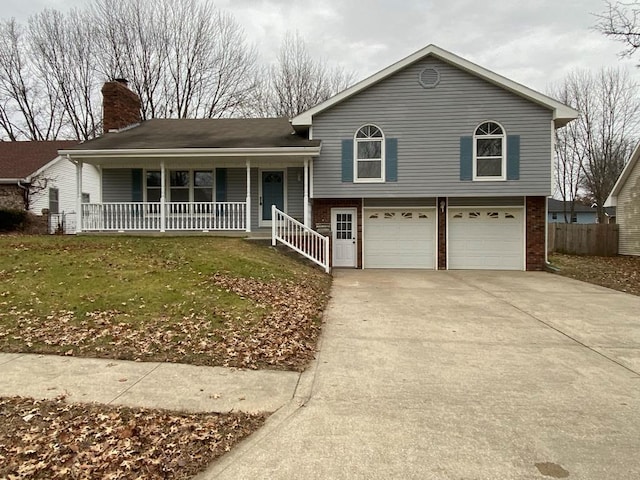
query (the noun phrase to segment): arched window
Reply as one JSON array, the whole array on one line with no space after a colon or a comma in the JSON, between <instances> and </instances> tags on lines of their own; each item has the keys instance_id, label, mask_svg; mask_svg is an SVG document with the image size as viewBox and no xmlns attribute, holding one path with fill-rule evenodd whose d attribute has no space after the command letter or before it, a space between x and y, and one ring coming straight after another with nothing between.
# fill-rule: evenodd
<instances>
[{"instance_id":1,"label":"arched window","mask_svg":"<svg viewBox=\"0 0 640 480\"><path fill-rule=\"evenodd\" d=\"M374 125L365 125L356 132L354 146L354 156L355 160L354 165L354 177L355 181L368 182L384 181L384 136L382 130L378 127Z\"/></svg>"},{"instance_id":2,"label":"arched window","mask_svg":"<svg viewBox=\"0 0 640 480\"><path fill-rule=\"evenodd\" d=\"M504 180L506 168L506 136L503 128L497 123L490 120L479 125L474 132L474 180Z\"/></svg>"}]
</instances>

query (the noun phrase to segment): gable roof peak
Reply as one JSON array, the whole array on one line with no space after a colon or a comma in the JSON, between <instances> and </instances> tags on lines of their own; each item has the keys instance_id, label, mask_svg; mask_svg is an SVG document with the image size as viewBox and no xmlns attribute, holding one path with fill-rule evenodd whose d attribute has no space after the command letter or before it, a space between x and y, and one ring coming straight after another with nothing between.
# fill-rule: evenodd
<instances>
[{"instance_id":1,"label":"gable roof peak","mask_svg":"<svg viewBox=\"0 0 640 480\"><path fill-rule=\"evenodd\" d=\"M303 128L311 126L314 116L349 98L392 75L410 65L427 57L432 56L483 79L495 85L549 109L553 111L553 118L556 128L563 126L579 116L579 112L568 106L554 99L478 65L433 44L430 44L423 48L376 73L335 95L327 100L296 116L290 121L294 127Z\"/></svg>"}]
</instances>

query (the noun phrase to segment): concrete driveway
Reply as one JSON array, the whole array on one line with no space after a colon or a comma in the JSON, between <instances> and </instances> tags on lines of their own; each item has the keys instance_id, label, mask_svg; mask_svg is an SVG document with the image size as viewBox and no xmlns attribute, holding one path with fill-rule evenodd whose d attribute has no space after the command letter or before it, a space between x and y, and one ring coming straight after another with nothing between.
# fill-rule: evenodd
<instances>
[{"instance_id":1,"label":"concrete driveway","mask_svg":"<svg viewBox=\"0 0 640 480\"><path fill-rule=\"evenodd\" d=\"M273 415L264 428L199 478L227 479L530 479L561 478L590 479L640 479L640 298L545 273L506 272L336 271L331 303L327 311L323 340L316 363L303 376L294 401Z\"/></svg>"}]
</instances>

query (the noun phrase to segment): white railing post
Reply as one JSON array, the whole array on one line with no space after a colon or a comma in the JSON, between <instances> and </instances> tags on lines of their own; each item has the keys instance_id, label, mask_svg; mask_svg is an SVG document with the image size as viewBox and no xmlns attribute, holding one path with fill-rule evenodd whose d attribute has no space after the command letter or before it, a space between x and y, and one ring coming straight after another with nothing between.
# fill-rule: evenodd
<instances>
[{"instance_id":1,"label":"white railing post","mask_svg":"<svg viewBox=\"0 0 640 480\"><path fill-rule=\"evenodd\" d=\"M160 201L160 231L165 233L166 227L166 200L165 196L166 178L165 163L163 159L160 163L161 171L161 186L160 190L161 194Z\"/></svg>"},{"instance_id":2,"label":"white railing post","mask_svg":"<svg viewBox=\"0 0 640 480\"><path fill-rule=\"evenodd\" d=\"M304 164L304 187L303 185L304 193L303 199L304 217L304 226L308 228L310 227L309 208L309 159L305 157Z\"/></svg>"},{"instance_id":3,"label":"white railing post","mask_svg":"<svg viewBox=\"0 0 640 480\"><path fill-rule=\"evenodd\" d=\"M276 246L276 233L277 231L276 224L278 220L277 217L277 210L275 205L272 205L271 210L272 208L272 213L271 217L272 221L272 246Z\"/></svg>"},{"instance_id":4,"label":"white railing post","mask_svg":"<svg viewBox=\"0 0 640 480\"><path fill-rule=\"evenodd\" d=\"M246 214L245 218L246 224L245 226L246 232L251 232L251 179L250 175L251 171L251 164L250 159L246 159Z\"/></svg>"},{"instance_id":5,"label":"white railing post","mask_svg":"<svg viewBox=\"0 0 640 480\"><path fill-rule=\"evenodd\" d=\"M76 208L77 213L76 218L76 233L82 233L82 191L83 187L82 183L83 171L83 164L81 160L76 163L76 185L77 189Z\"/></svg>"}]
</instances>

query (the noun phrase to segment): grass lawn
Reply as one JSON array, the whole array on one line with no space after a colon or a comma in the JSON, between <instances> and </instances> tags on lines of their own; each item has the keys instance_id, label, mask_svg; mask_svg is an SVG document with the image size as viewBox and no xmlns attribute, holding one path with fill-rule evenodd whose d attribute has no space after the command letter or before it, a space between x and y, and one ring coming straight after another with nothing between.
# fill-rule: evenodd
<instances>
[{"instance_id":1,"label":"grass lawn","mask_svg":"<svg viewBox=\"0 0 640 480\"><path fill-rule=\"evenodd\" d=\"M549 257L551 264L560 268L559 274L576 279L636 295L640 295L640 257L626 256L604 257L554 254Z\"/></svg>"},{"instance_id":2,"label":"grass lawn","mask_svg":"<svg viewBox=\"0 0 640 480\"><path fill-rule=\"evenodd\" d=\"M320 316L328 298L330 278L319 270L282 255L273 249L235 238L195 237L0 236L0 351L45 353L149 361L163 361L256 368L302 369L313 356L320 326Z\"/></svg>"},{"instance_id":3,"label":"grass lawn","mask_svg":"<svg viewBox=\"0 0 640 480\"><path fill-rule=\"evenodd\" d=\"M210 237L116 237L0 236L0 352L25 352L259 368L303 369L314 355L320 327L320 317L328 298L331 277L274 250L239 239ZM105 478L188 479L262 425L268 414L192 414L101 405L71 404L62 399L42 400L0 397L0 478Z\"/></svg>"}]
</instances>

